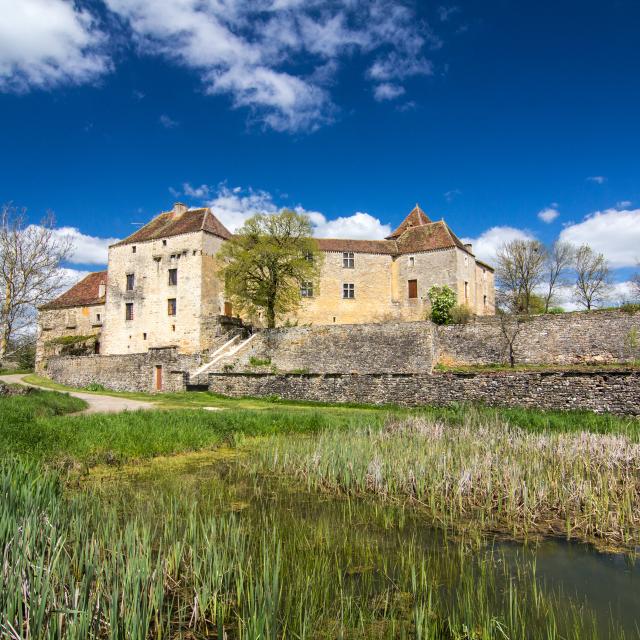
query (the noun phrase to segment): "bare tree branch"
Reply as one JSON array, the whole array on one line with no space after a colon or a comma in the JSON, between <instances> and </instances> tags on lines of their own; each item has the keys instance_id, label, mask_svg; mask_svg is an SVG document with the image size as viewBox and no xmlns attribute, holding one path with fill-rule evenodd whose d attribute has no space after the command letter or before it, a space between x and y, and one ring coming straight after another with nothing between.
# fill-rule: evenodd
<instances>
[{"instance_id":1,"label":"bare tree branch","mask_svg":"<svg viewBox=\"0 0 640 640\"><path fill-rule=\"evenodd\" d=\"M545 313L547 313L553 301L557 287L566 284L566 274L568 270L573 264L575 256L575 249L571 244L557 240L550 248L547 252L547 292L544 299L545 307Z\"/></svg>"},{"instance_id":2,"label":"bare tree branch","mask_svg":"<svg viewBox=\"0 0 640 640\"><path fill-rule=\"evenodd\" d=\"M589 310L605 301L610 293L611 275L609 266L603 254L597 254L587 245L583 245L576 251L575 260L576 281L574 289L574 298L578 304Z\"/></svg>"},{"instance_id":3,"label":"bare tree branch","mask_svg":"<svg viewBox=\"0 0 640 640\"><path fill-rule=\"evenodd\" d=\"M55 234L55 220L52 214L48 214L38 225L27 225L26 210L19 210L9 205L3 205L0 211L0 290L3 295L0 304L0 358L5 356L11 339L26 328L34 325L37 307L47 302L60 292L63 281L63 273L60 268L61 263L68 258L72 250L71 238L61 239Z\"/></svg>"}]
</instances>

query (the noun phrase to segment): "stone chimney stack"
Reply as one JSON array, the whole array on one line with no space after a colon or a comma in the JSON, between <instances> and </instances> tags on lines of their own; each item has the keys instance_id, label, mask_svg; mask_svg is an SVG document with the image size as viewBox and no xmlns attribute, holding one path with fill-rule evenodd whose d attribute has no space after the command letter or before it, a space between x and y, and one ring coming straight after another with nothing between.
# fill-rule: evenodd
<instances>
[{"instance_id":1,"label":"stone chimney stack","mask_svg":"<svg viewBox=\"0 0 640 640\"><path fill-rule=\"evenodd\" d=\"M178 202L174 204L172 211L172 216L173 218L177 218L183 215L188 209L188 208L185 204Z\"/></svg>"},{"instance_id":2,"label":"stone chimney stack","mask_svg":"<svg viewBox=\"0 0 640 640\"><path fill-rule=\"evenodd\" d=\"M466 243L464 244L465 248L470 252L468 253L473 253L472 248L473 247L472 243Z\"/></svg>"}]
</instances>

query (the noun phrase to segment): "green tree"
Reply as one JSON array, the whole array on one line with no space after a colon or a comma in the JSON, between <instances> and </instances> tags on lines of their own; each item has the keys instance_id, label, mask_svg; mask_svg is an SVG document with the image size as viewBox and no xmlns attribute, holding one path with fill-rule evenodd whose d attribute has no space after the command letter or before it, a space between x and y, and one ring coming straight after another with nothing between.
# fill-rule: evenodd
<instances>
[{"instance_id":1,"label":"green tree","mask_svg":"<svg viewBox=\"0 0 640 640\"><path fill-rule=\"evenodd\" d=\"M284 209L281 213L272 215L258 214L247 220L242 228L228 241L224 243L217 256L220 263L219 273L225 283L226 294L240 310L252 315L259 310L264 311L267 327L275 327L277 317L295 310L301 302L300 288L317 282L321 258L316 241L311 237L312 229L309 217Z\"/></svg>"},{"instance_id":2,"label":"green tree","mask_svg":"<svg viewBox=\"0 0 640 640\"><path fill-rule=\"evenodd\" d=\"M457 301L455 292L445 284L444 286L432 286L429 290L428 294L431 302L431 320L436 324L440 325L449 324L451 321L451 311L455 306Z\"/></svg>"}]
</instances>

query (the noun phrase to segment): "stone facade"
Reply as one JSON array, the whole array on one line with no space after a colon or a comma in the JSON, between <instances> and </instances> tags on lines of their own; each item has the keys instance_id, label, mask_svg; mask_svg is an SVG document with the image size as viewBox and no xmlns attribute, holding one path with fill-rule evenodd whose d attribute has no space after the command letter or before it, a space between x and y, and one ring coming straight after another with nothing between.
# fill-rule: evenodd
<instances>
[{"instance_id":1,"label":"stone facade","mask_svg":"<svg viewBox=\"0 0 640 640\"><path fill-rule=\"evenodd\" d=\"M269 366L279 371L346 372L357 372L362 373L387 371L429 373L432 369L432 324L427 322L394 323L300 327L264 330L257 335L250 348L232 363L235 370L242 370L251 366L251 358L267 361Z\"/></svg>"},{"instance_id":2,"label":"stone facade","mask_svg":"<svg viewBox=\"0 0 640 640\"><path fill-rule=\"evenodd\" d=\"M186 373L199 365L202 361L197 356L178 354L176 347L175 348L149 349L146 353L120 355L98 356L52 357L47 363L47 375L58 383L81 388L97 383L108 389L119 391L157 392L184 391Z\"/></svg>"},{"instance_id":3,"label":"stone facade","mask_svg":"<svg viewBox=\"0 0 640 640\"><path fill-rule=\"evenodd\" d=\"M133 244L116 245L109 249L109 275L106 308L106 324L108 328L104 335L103 353L107 355L127 353L142 353L151 348L176 345L182 353L196 353L208 348L217 330L217 319L222 313L224 302L217 278L210 276L215 273L214 258L222 243L221 239L198 232ZM127 305L131 306L132 319L127 318ZM215 323L206 322L210 318L216 319ZM174 276L175 280L170 280L170 271Z\"/></svg>"},{"instance_id":4,"label":"stone facade","mask_svg":"<svg viewBox=\"0 0 640 640\"><path fill-rule=\"evenodd\" d=\"M542 373L520 372L463 374L305 374L231 373L209 373L209 388L212 392L234 397L278 396L287 399L345 403L352 402L381 405L420 406L448 406L461 403L477 403L498 407L521 407L548 410L584 410L625 415L640 415L640 372L620 371L595 371L591 372L550 372Z\"/></svg>"},{"instance_id":5,"label":"stone facade","mask_svg":"<svg viewBox=\"0 0 640 640\"><path fill-rule=\"evenodd\" d=\"M57 339L66 337L87 336L96 336L96 341L91 347L98 353L101 347L100 338L105 316L105 304L100 304L59 309L41 310L39 315L38 336L36 348L36 369L41 372L43 365L48 358L59 354L64 345L55 343Z\"/></svg>"},{"instance_id":6,"label":"stone facade","mask_svg":"<svg viewBox=\"0 0 640 640\"><path fill-rule=\"evenodd\" d=\"M522 324L513 344L517 363L528 364L589 364L627 362L640 360L640 313L633 314L612 310L534 316ZM500 327L500 319L496 317L475 318L468 324L436 327L434 333L434 363L449 365L486 365L507 362L507 344Z\"/></svg>"},{"instance_id":7,"label":"stone facade","mask_svg":"<svg viewBox=\"0 0 640 640\"><path fill-rule=\"evenodd\" d=\"M92 274L41 310L41 337L38 347L42 369L46 355L44 344L53 337L70 336L101 330L101 354L108 355L145 353L150 349L175 347L183 354L207 353L226 330L225 321L234 315L217 272L216 256L222 245L233 237L208 208L191 210L178 202L172 210L160 214L129 237L109 247L108 271ZM417 206L386 240L318 239L318 247L323 257L319 281L301 299L300 308L287 319L296 324L335 325L425 320L429 308L428 291L431 286L447 284L457 292L459 302L466 304L476 315L493 314L493 270L475 259L470 245L464 245L443 221L434 222ZM99 313L101 327L88 327L80 318L95 319ZM100 310L86 311L99 303ZM78 317L74 324L67 318Z\"/></svg>"}]
</instances>

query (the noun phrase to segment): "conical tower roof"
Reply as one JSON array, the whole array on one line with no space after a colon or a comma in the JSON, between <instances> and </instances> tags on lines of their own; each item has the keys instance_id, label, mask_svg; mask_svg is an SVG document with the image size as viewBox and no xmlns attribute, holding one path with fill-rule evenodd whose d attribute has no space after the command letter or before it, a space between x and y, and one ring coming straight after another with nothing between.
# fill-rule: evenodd
<instances>
[{"instance_id":1,"label":"conical tower roof","mask_svg":"<svg viewBox=\"0 0 640 640\"><path fill-rule=\"evenodd\" d=\"M432 222L417 203L414 208L393 233L388 236L387 239L395 239L401 236L408 229L429 224Z\"/></svg>"}]
</instances>

